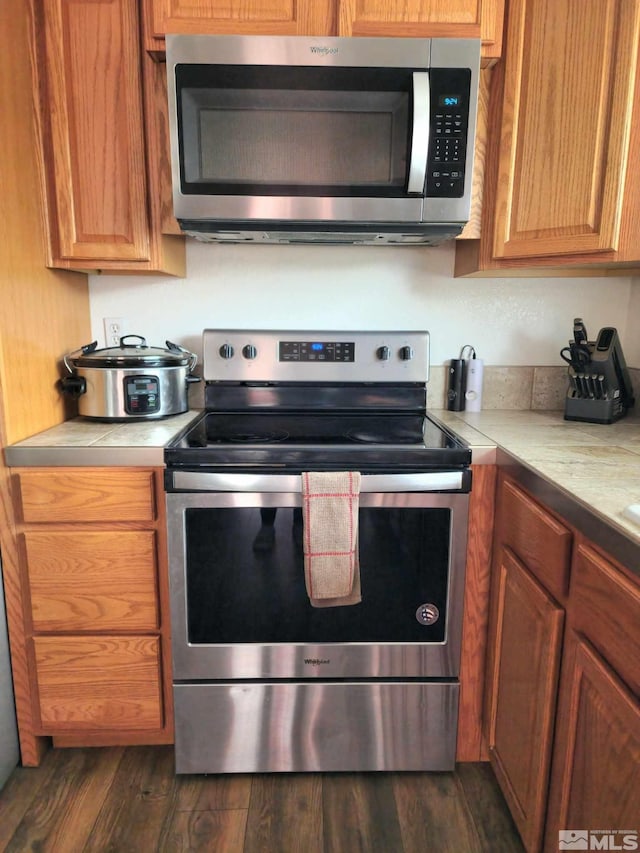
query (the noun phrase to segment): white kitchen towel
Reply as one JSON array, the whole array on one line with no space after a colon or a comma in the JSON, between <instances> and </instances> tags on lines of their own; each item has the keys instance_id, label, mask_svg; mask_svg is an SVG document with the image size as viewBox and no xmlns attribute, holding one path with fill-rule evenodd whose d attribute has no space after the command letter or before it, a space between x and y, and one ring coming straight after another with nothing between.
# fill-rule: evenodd
<instances>
[{"instance_id":1,"label":"white kitchen towel","mask_svg":"<svg viewBox=\"0 0 640 853\"><path fill-rule=\"evenodd\" d=\"M330 607L356 604L361 601L361 595L358 550L358 514L361 477L359 472L306 472L302 473L304 567L306 588L312 607Z\"/></svg>"}]
</instances>

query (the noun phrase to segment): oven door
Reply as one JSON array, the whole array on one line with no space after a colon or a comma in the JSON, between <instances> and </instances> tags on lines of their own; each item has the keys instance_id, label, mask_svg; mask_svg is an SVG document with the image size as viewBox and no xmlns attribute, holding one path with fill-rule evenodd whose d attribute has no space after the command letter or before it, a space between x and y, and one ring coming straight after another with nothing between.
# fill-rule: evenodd
<instances>
[{"instance_id":1,"label":"oven door","mask_svg":"<svg viewBox=\"0 0 640 853\"><path fill-rule=\"evenodd\" d=\"M459 663L469 494L424 491L430 476L435 489L444 482L441 474L362 476L358 527L362 602L356 605L326 608L312 608L305 589L302 546L301 499L297 476L220 475L217 488L232 488L231 484L254 482L257 490L178 493L167 495L174 680L372 678L457 678ZM391 482L399 491L378 490Z\"/></svg>"}]
</instances>

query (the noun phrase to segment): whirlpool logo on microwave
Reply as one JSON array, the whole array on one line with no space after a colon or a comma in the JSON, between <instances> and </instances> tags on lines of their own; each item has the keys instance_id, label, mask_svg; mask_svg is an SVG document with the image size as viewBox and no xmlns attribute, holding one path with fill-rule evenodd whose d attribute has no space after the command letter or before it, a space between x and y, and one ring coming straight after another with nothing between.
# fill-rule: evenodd
<instances>
[{"instance_id":1,"label":"whirlpool logo on microwave","mask_svg":"<svg viewBox=\"0 0 640 853\"><path fill-rule=\"evenodd\" d=\"M330 55L334 55L338 53L338 47L316 46L311 46L310 49L311 53L315 54L319 54L325 56Z\"/></svg>"},{"instance_id":2,"label":"whirlpool logo on microwave","mask_svg":"<svg viewBox=\"0 0 640 853\"><path fill-rule=\"evenodd\" d=\"M303 663L310 665L317 666L330 663L330 659L314 658L306 658Z\"/></svg>"}]
</instances>

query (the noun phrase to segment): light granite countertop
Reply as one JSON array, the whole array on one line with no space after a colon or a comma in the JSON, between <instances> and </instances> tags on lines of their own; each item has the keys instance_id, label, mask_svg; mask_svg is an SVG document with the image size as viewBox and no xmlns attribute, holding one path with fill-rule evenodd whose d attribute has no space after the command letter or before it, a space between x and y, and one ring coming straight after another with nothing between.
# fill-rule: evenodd
<instances>
[{"instance_id":1,"label":"light granite countertop","mask_svg":"<svg viewBox=\"0 0 640 853\"><path fill-rule=\"evenodd\" d=\"M614 527L636 544L640 546L640 525L622 514L629 505L640 504L640 416L635 414L610 425L591 424L565 420L561 411L528 411L489 410L477 413L439 411L431 413L473 448L473 462L490 462L490 447L497 447L495 459L499 464L505 464L505 456L526 468L592 514L594 523L599 519ZM588 527L583 532L589 536ZM569 506L565 499L561 504Z\"/></svg>"}]
</instances>

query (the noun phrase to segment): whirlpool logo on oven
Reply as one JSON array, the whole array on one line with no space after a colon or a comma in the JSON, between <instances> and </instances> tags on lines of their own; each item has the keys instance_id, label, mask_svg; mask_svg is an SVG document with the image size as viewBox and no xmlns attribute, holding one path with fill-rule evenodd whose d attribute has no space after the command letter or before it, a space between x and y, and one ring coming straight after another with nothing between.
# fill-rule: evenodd
<instances>
[{"instance_id":1,"label":"whirlpool logo on oven","mask_svg":"<svg viewBox=\"0 0 640 853\"><path fill-rule=\"evenodd\" d=\"M330 55L334 55L338 53L338 47L316 46L311 46L310 49L311 53L315 54L319 54L325 56Z\"/></svg>"},{"instance_id":2,"label":"whirlpool logo on oven","mask_svg":"<svg viewBox=\"0 0 640 853\"><path fill-rule=\"evenodd\" d=\"M305 664L316 666L329 664L331 662L330 659L314 658L306 658L304 660Z\"/></svg>"}]
</instances>

